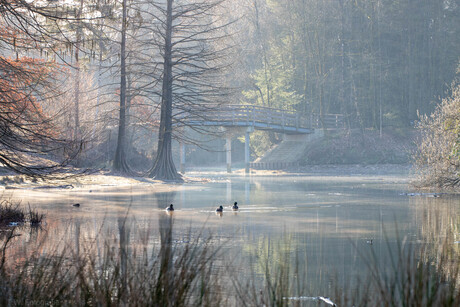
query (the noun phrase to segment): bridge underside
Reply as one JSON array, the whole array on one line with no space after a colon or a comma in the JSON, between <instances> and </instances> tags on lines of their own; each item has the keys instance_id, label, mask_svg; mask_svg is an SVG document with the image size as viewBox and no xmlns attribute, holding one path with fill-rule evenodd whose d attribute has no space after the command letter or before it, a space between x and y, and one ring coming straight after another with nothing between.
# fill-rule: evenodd
<instances>
[{"instance_id":1,"label":"bridge underside","mask_svg":"<svg viewBox=\"0 0 460 307\"><path fill-rule=\"evenodd\" d=\"M259 130L270 131L283 134L287 137L292 138L300 137L302 138L315 133L315 129L311 128L298 127L290 125L285 125L273 123L256 121L218 120L189 120L186 122L188 126L205 127L225 127L226 149L227 171L231 173L231 152L232 150L231 145L232 137L235 133L245 135L245 172L248 173L250 164L250 150L249 143L250 141L249 134L256 129ZM181 170L185 169L185 154L182 144L181 146L181 166Z\"/></svg>"},{"instance_id":2,"label":"bridge underside","mask_svg":"<svg viewBox=\"0 0 460 307\"><path fill-rule=\"evenodd\" d=\"M277 124L258 122L236 121L187 121L187 124L193 126L210 126L233 127L251 127L258 130L271 131L278 133L289 134L309 134L314 133L314 128L306 128L290 126L285 126Z\"/></svg>"},{"instance_id":3,"label":"bridge underside","mask_svg":"<svg viewBox=\"0 0 460 307\"><path fill-rule=\"evenodd\" d=\"M259 130L270 131L283 134L283 139L294 141L301 141L315 135L320 129L335 128L340 128L343 124L343 116L336 114L325 114L321 115L312 113L305 117L292 110L277 109L254 105L229 105L223 105L209 106L200 110L195 110L195 114L186 114L181 117L181 124L190 126L201 127L222 127L225 134L226 142L227 164L227 170L231 173L231 136L244 134L245 142L245 156L246 172L249 172L250 158L249 143L250 139L249 134L256 129ZM186 161L184 157L181 161Z\"/></svg>"}]
</instances>

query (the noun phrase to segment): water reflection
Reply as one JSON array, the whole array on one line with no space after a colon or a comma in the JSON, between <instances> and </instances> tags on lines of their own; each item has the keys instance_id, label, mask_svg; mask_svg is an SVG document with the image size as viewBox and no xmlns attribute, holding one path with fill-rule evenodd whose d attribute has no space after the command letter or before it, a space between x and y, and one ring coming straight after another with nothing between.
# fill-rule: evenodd
<instances>
[{"instance_id":1,"label":"water reflection","mask_svg":"<svg viewBox=\"0 0 460 307\"><path fill-rule=\"evenodd\" d=\"M47 241L41 245L42 252L64 240L68 241L77 255L82 252L81 247L90 241L100 253L104 239L114 237L118 238L123 275L127 259L123 253L129 254L129 248L133 245L141 246L157 243L164 249L169 244L168 237L177 242L189 242L192 237L212 236L217 245L225 242L229 258L241 260L241 269L234 270L244 275L248 272L244 268L253 258L262 256L269 261L279 261L282 251L304 260L302 265L311 286L309 295L325 295L325 293L313 292L347 284L354 276L365 275L362 254L375 253L382 262L382 268L387 257L388 246L395 246L402 237L412 242L431 240L435 237L444 237L446 229L453 229L458 236L458 200L445 196L437 198L401 195L407 188L404 178L334 177L233 177L224 179L214 178L207 185L192 183L172 187L168 192L156 192L154 187L137 187L121 188L116 191L49 191L16 191L12 197L33 205L47 214L45 231L40 234L24 235L16 246L18 254L29 248L29 241ZM232 205L236 200L240 206L238 212L232 212ZM164 210L170 204L174 204L174 214ZM224 212L215 212L215 207L224 206ZM81 203L81 208L71 207L72 203ZM260 268L254 265L257 274L263 274Z\"/></svg>"}]
</instances>

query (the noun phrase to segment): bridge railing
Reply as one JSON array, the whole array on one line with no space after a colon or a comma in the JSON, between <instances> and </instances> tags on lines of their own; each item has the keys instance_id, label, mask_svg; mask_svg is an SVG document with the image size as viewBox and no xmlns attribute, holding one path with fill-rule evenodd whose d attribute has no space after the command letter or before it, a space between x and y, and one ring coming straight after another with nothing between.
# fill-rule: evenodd
<instances>
[{"instance_id":1,"label":"bridge railing","mask_svg":"<svg viewBox=\"0 0 460 307\"><path fill-rule=\"evenodd\" d=\"M248 126L254 126L255 124L270 125L275 125L283 127L308 128L319 128L323 126L327 128L339 128L343 126L343 116L338 114L328 114L321 116L318 114L312 114L308 117L303 117L295 112L291 111L266 107L253 105L221 105L214 108L210 107L202 110L202 115L191 116L187 119L198 122L213 121L229 124L240 125L245 122Z\"/></svg>"}]
</instances>

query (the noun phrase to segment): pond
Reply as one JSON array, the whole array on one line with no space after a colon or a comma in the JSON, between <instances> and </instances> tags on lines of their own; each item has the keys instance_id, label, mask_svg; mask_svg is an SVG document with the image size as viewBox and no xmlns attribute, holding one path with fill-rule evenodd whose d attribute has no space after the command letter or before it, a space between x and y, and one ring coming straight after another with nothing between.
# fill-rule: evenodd
<instances>
[{"instance_id":1,"label":"pond","mask_svg":"<svg viewBox=\"0 0 460 307\"><path fill-rule=\"evenodd\" d=\"M174 220L174 242L185 243L198 236L212 237L215 244L222 245L228 258L237 259L232 265L241 279L250 278L249 270L260 276L260 266L254 265L253 256L259 252L279 260L278 249L288 250L292 259L301 259L301 268L308 286L307 296L333 296L334 290L344 287L357 277L365 277L368 271L366 256L373 254L378 266L386 267L397 248L398 242L416 243L443 236L448 228L458 224L458 198L447 194L410 194L407 173L403 171L387 174L298 174L228 175L222 172L192 173L188 176L206 178L207 182L193 182L168 186L167 192L158 192L155 185L144 184L126 187L100 187L53 190L6 190L3 197L18 199L46 214L46 222L43 227L47 244L51 245L66 241L78 251L85 242L92 242L118 236L121 221L128 221L132 240L147 231L156 232L165 218ZM39 235L25 232L16 247L18 253ZM164 210L171 202L176 209L171 216ZM230 209L234 201L238 201L239 209L236 213ZM224 206L223 215L216 214L215 209L220 205ZM159 237L152 234L149 243L159 242ZM80 207L71 206L78 203Z\"/></svg>"}]
</instances>

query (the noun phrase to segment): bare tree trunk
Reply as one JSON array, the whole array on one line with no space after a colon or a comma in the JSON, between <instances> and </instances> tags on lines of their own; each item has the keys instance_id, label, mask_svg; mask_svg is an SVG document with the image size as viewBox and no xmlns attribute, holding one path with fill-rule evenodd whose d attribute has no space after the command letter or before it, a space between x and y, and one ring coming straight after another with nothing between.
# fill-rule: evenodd
<instances>
[{"instance_id":1,"label":"bare tree trunk","mask_svg":"<svg viewBox=\"0 0 460 307\"><path fill-rule=\"evenodd\" d=\"M345 43L345 8L343 0L339 0L341 11L341 30L340 34L341 50L341 81L339 94L339 98L341 109L342 114L346 115L346 123L348 128L351 129L350 117L348 113L348 109L347 104L345 99L345 95L346 91L345 86Z\"/></svg>"},{"instance_id":2,"label":"bare tree trunk","mask_svg":"<svg viewBox=\"0 0 460 307\"><path fill-rule=\"evenodd\" d=\"M125 154L126 146L126 79L126 37L127 15L126 0L123 0L122 15L122 21L121 44L121 69L120 92L120 102L119 125L117 144L117 147L113 164L113 169L119 171L125 172L129 172L129 167L126 161L126 152Z\"/></svg>"},{"instance_id":3,"label":"bare tree trunk","mask_svg":"<svg viewBox=\"0 0 460 307\"><path fill-rule=\"evenodd\" d=\"M383 130L382 99L382 80L383 76L382 69L382 58L381 39L381 35L380 14L380 0L378 0L377 3L377 28L378 34L377 32L378 38L378 58L379 64L378 62L379 68L379 99L378 97L379 105L379 133L380 139L382 136Z\"/></svg>"},{"instance_id":4,"label":"bare tree trunk","mask_svg":"<svg viewBox=\"0 0 460 307\"><path fill-rule=\"evenodd\" d=\"M77 18L76 40L75 53L75 59L76 63L75 64L76 68L75 85L74 92L75 90L75 104L74 106L75 110L75 114L74 121L75 119L74 136L74 140L78 139L80 135L80 124L79 115L80 93L80 67L79 56L80 42L82 38L81 27L81 21L80 23L82 13L83 5L83 0L80 0L80 7L78 11Z\"/></svg>"},{"instance_id":5,"label":"bare tree trunk","mask_svg":"<svg viewBox=\"0 0 460 307\"><path fill-rule=\"evenodd\" d=\"M75 112L74 121L74 135L73 139L76 140L79 138L79 119L80 89L80 77L79 56L79 44L77 43L75 54L76 62L76 66L74 96L75 94L74 101L74 108Z\"/></svg>"},{"instance_id":6,"label":"bare tree trunk","mask_svg":"<svg viewBox=\"0 0 460 307\"><path fill-rule=\"evenodd\" d=\"M166 27L164 51L162 95L161 100L161 112L158 144L157 155L152 169L149 174L150 177L162 180L182 180L181 176L177 171L172 158L172 85L173 81L172 72L172 10L173 0L167 0L167 8Z\"/></svg>"}]
</instances>

